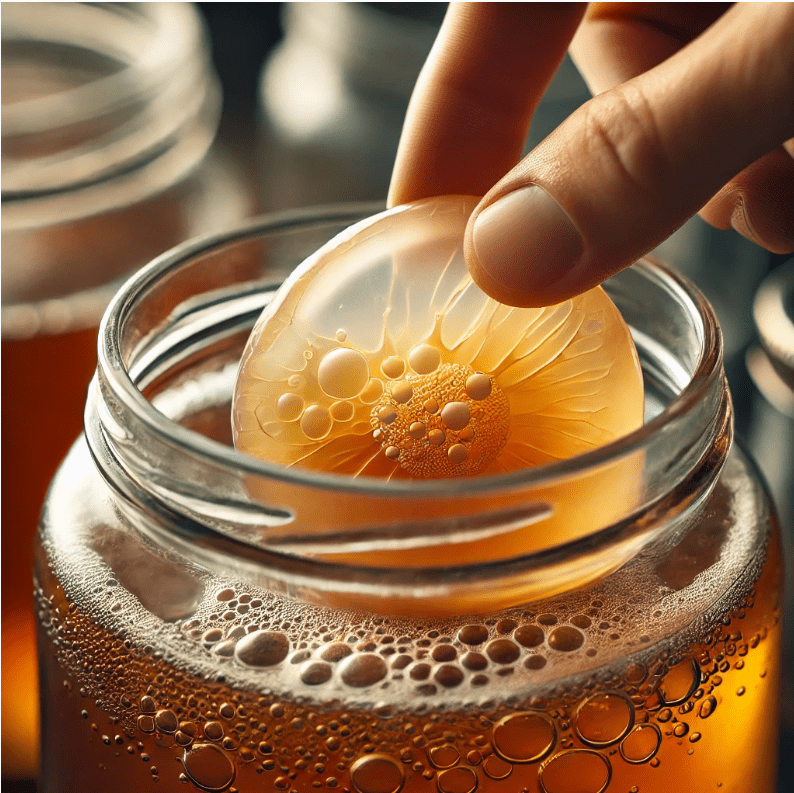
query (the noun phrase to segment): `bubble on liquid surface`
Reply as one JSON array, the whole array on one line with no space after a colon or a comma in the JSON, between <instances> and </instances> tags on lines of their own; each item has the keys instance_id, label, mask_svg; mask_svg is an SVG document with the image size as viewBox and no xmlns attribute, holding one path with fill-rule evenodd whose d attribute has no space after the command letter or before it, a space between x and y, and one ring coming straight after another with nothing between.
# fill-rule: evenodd
<instances>
[{"instance_id":1,"label":"bubble on liquid surface","mask_svg":"<svg viewBox=\"0 0 794 793\"><path fill-rule=\"evenodd\" d=\"M696 689L700 681L700 672L697 662L690 658L682 661L672 667L664 676L659 687L659 696L664 703L670 705L676 705L686 701Z\"/></svg>"},{"instance_id":2,"label":"bubble on liquid surface","mask_svg":"<svg viewBox=\"0 0 794 793\"><path fill-rule=\"evenodd\" d=\"M349 645L342 642L331 642L324 647L320 652L320 656L322 659L331 663L335 663L352 654L353 650Z\"/></svg>"},{"instance_id":3,"label":"bubble on liquid surface","mask_svg":"<svg viewBox=\"0 0 794 793\"><path fill-rule=\"evenodd\" d=\"M611 766L608 759L595 751L574 749L554 756L544 763L539 773L539 782L544 793L603 793L608 787L611 777Z\"/></svg>"},{"instance_id":4,"label":"bubble on liquid surface","mask_svg":"<svg viewBox=\"0 0 794 793\"><path fill-rule=\"evenodd\" d=\"M446 196L395 209L359 223L335 238L300 265L262 314L244 354L233 402L234 437L238 448L273 462L349 474L391 478L444 477L504 472L554 461L593 449L641 425L643 412L642 383L637 359L625 323L600 288L564 303L540 309L511 308L492 301L470 280L462 253L463 231L476 199Z\"/></svg>"},{"instance_id":5,"label":"bubble on liquid surface","mask_svg":"<svg viewBox=\"0 0 794 793\"><path fill-rule=\"evenodd\" d=\"M556 740L556 729L552 720L542 711L529 711L509 715L497 723L493 729L493 748L502 759L515 763L530 763L539 761L548 755L554 747Z\"/></svg>"},{"instance_id":6,"label":"bubble on liquid surface","mask_svg":"<svg viewBox=\"0 0 794 793\"><path fill-rule=\"evenodd\" d=\"M478 779L475 772L470 768L463 766L453 768L442 771L438 774L437 784L438 790L442 793L474 793L478 785Z\"/></svg>"},{"instance_id":7,"label":"bubble on liquid surface","mask_svg":"<svg viewBox=\"0 0 794 793\"><path fill-rule=\"evenodd\" d=\"M545 639L544 631L536 625L527 624L519 627L515 632L514 636L516 641L524 647L532 648L541 645Z\"/></svg>"},{"instance_id":8,"label":"bubble on liquid surface","mask_svg":"<svg viewBox=\"0 0 794 793\"><path fill-rule=\"evenodd\" d=\"M447 743L446 745L431 747L428 753L430 759L432 763L436 768L443 769L450 768L456 764L460 758L460 754L456 747Z\"/></svg>"},{"instance_id":9,"label":"bubble on liquid surface","mask_svg":"<svg viewBox=\"0 0 794 793\"><path fill-rule=\"evenodd\" d=\"M583 644L585 640L584 634L574 627L565 625L553 630L548 637L548 642L549 646L561 652L571 652L580 648Z\"/></svg>"},{"instance_id":10,"label":"bubble on liquid surface","mask_svg":"<svg viewBox=\"0 0 794 793\"><path fill-rule=\"evenodd\" d=\"M435 681L446 688L452 688L458 686L463 680L463 673L458 667L450 664L445 664L438 668L434 675Z\"/></svg>"},{"instance_id":11,"label":"bubble on liquid surface","mask_svg":"<svg viewBox=\"0 0 794 793\"><path fill-rule=\"evenodd\" d=\"M655 755L661 743L661 735L658 728L652 724L641 724L636 726L620 744L620 752L623 759L632 764L638 764L650 761Z\"/></svg>"},{"instance_id":12,"label":"bubble on liquid surface","mask_svg":"<svg viewBox=\"0 0 794 793\"><path fill-rule=\"evenodd\" d=\"M485 760L483 764L483 769L486 775L492 779L497 780L505 779L511 775L514 766L496 755L492 755Z\"/></svg>"},{"instance_id":13,"label":"bubble on liquid surface","mask_svg":"<svg viewBox=\"0 0 794 793\"><path fill-rule=\"evenodd\" d=\"M178 727L179 723L176 715L173 711L166 709L157 712L154 719L157 729L161 732L169 734L175 733Z\"/></svg>"},{"instance_id":14,"label":"bubble on liquid surface","mask_svg":"<svg viewBox=\"0 0 794 793\"><path fill-rule=\"evenodd\" d=\"M290 647L288 638L282 633L260 630L249 634L237 642L234 652L236 659L247 666L256 667L268 667L279 663L287 657Z\"/></svg>"},{"instance_id":15,"label":"bubble on liquid surface","mask_svg":"<svg viewBox=\"0 0 794 793\"><path fill-rule=\"evenodd\" d=\"M473 624L463 626L459 631L457 638L463 643L469 645L478 645L484 643L488 638L488 629L483 625Z\"/></svg>"},{"instance_id":16,"label":"bubble on liquid surface","mask_svg":"<svg viewBox=\"0 0 794 793\"><path fill-rule=\"evenodd\" d=\"M199 743L185 750L183 755L182 762L186 774L198 789L209 791L226 791L235 780L235 766L225 751L214 744Z\"/></svg>"},{"instance_id":17,"label":"bubble on liquid surface","mask_svg":"<svg viewBox=\"0 0 794 793\"><path fill-rule=\"evenodd\" d=\"M301 666L300 677L302 682L308 685L319 685L329 680L332 674L332 667L327 663L313 661L309 661Z\"/></svg>"},{"instance_id":18,"label":"bubble on liquid surface","mask_svg":"<svg viewBox=\"0 0 794 793\"><path fill-rule=\"evenodd\" d=\"M349 656L340 663L339 668L340 677L345 684L354 688L362 688L375 684L384 678L389 670L386 663L380 656L372 653L360 653Z\"/></svg>"},{"instance_id":19,"label":"bubble on liquid surface","mask_svg":"<svg viewBox=\"0 0 794 793\"><path fill-rule=\"evenodd\" d=\"M498 664L510 664L516 661L521 653L520 648L512 641L508 639L494 639L486 645L485 652L491 660Z\"/></svg>"},{"instance_id":20,"label":"bubble on liquid surface","mask_svg":"<svg viewBox=\"0 0 794 793\"><path fill-rule=\"evenodd\" d=\"M634 708L629 698L618 692L604 692L590 697L580 704L575 715L575 730L582 741L596 747L609 746L624 737L632 727L634 720Z\"/></svg>"},{"instance_id":21,"label":"bubble on liquid surface","mask_svg":"<svg viewBox=\"0 0 794 793\"><path fill-rule=\"evenodd\" d=\"M474 671L480 671L484 669L488 666L488 661L486 657L480 653L474 652L467 652L462 656L461 661L465 668Z\"/></svg>"},{"instance_id":22,"label":"bubble on liquid surface","mask_svg":"<svg viewBox=\"0 0 794 793\"><path fill-rule=\"evenodd\" d=\"M350 768L350 776L352 784L357 793L398 793L402 788L404 781L404 773L400 763L388 755L380 754L375 754L357 759Z\"/></svg>"}]
</instances>

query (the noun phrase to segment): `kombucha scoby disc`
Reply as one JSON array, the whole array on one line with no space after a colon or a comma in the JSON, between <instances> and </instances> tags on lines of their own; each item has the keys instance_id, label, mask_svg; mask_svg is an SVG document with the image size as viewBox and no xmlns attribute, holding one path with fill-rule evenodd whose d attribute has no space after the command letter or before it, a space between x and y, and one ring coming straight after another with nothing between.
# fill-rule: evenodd
<instances>
[{"instance_id":1,"label":"kombucha scoby disc","mask_svg":"<svg viewBox=\"0 0 794 793\"><path fill-rule=\"evenodd\" d=\"M395 479L470 476L501 473L561 460L596 448L639 427L643 418L643 388L638 358L623 318L600 287L555 306L535 309L506 307L485 295L469 277L461 248L466 222L478 199L446 196L396 208L357 224L333 239L295 271L260 317L244 352L233 402L234 439L239 449L272 462L349 475Z\"/></svg>"}]
</instances>

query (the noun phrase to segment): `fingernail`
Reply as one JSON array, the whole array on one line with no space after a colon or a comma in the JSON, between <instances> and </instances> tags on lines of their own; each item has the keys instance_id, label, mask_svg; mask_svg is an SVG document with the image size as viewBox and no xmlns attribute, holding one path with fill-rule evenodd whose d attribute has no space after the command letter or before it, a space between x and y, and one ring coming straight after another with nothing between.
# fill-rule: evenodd
<instances>
[{"instance_id":1,"label":"fingernail","mask_svg":"<svg viewBox=\"0 0 794 793\"><path fill-rule=\"evenodd\" d=\"M481 212L475 221L472 232L472 244L479 268L494 281L508 289L530 293L535 293L560 280L575 264L583 249L581 237L568 216L544 189L538 186L529 186L509 193Z\"/></svg>"}]
</instances>

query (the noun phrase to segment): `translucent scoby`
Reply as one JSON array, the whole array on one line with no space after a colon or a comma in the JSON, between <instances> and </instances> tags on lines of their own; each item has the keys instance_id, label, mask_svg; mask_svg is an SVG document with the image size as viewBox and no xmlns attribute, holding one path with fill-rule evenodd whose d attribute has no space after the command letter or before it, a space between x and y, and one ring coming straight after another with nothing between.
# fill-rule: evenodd
<instances>
[{"instance_id":1,"label":"translucent scoby","mask_svg":"<svg viewBox=\"0 0 794 793\"><path fill-rule=\"evenodd\" d=\"M628 329L615 307L600 287L561 304L539 309L507 307L486 296L469 277L461 248L465 226L477 199L446 196L400 207L359 223L332 240L297 269L259 319L243 356L233 404L234 437L238 448L268 461L357 476L395 478L431 478L501 473L560 460L597 448L639 427L643 417L643 389L639 363Z\"/></svg>"}]
</instances>

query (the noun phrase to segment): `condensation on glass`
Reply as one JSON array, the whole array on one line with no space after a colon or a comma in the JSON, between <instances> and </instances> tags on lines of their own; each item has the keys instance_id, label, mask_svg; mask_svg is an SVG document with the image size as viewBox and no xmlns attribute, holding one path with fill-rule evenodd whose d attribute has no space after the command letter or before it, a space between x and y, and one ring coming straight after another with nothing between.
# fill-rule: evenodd
<instances>
[{"instance_id":1,"label":"condensation on glass","mask_svg":"<svg viewBox=\"0 0 794 793\"><path fill-rule=\"evenodd\" d=\"M731 407L721 363L721 342L713 313L694 288L662 266L643 261L606 284L637 344L646 385L645 426L606 447L560 463L505 475L430 482L388 482L279 467L241 454L231 447L230 400L242 349L257 316L273 294L275 279L367 211L351 209L265 218L226 236L180 248L136 276L113 301L102 326L99 364L88 395L86 436L75 444L51 487L36 550L36 582L44 708L44 791L138 791L157 781L158 791L349 790L358 793L513 791L557 793L575 788L586 793L690 789L774 791L778 727L781 565L775 521L755 469L732 439ZM509 503L512 517L537 527L536 502L556 481L576 482L630 460L638 473L638 498L628 513L569 542L509 558L445 567L444 542L495 530ZM325 553L408 542L439 544L431 567L391 568L327 560Z\"/></svg>"},{"instance_id":2,"label":"condensation on glass","mask_svg":"<svg viewBox=\"0 0 794 793\"><path fill-rule=\"evenodd\" d=\"M80 429L87 385L96 364L96 329L109 299L127 274L188 237L229 227L248 214L249 201L232 169L213 147L221 105L220 89L209 59L207 38L195 8L187 4L19 3L2 8L2 334L4 469L3 480L3 770L15 774L35 774L36 721L34 635L29 577L32 539L48 482Z\"/></svg>"}]
</instances>

